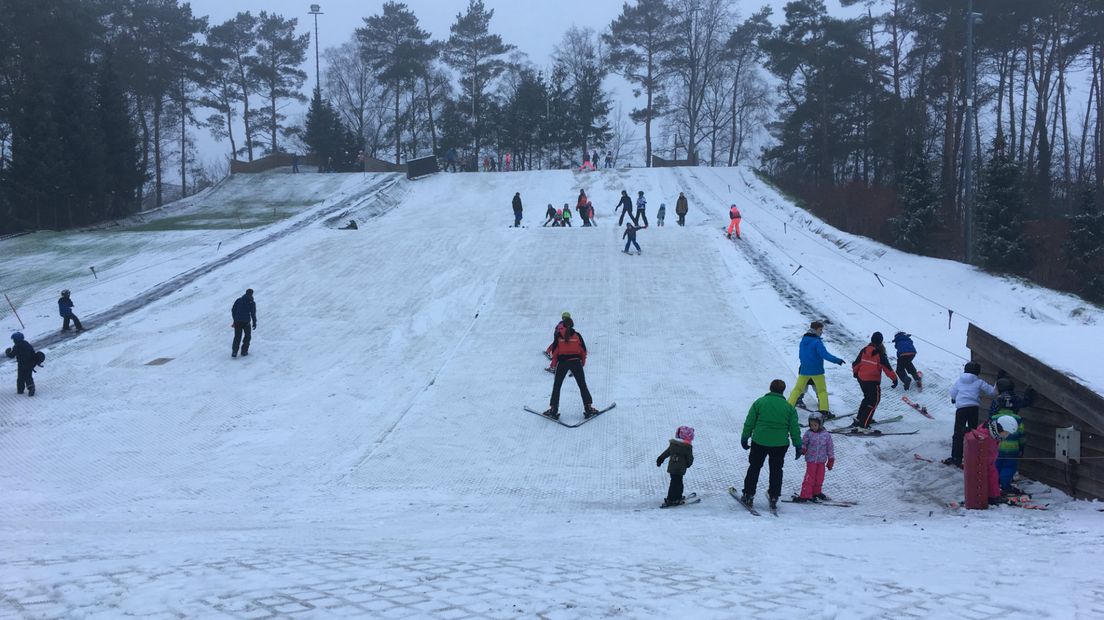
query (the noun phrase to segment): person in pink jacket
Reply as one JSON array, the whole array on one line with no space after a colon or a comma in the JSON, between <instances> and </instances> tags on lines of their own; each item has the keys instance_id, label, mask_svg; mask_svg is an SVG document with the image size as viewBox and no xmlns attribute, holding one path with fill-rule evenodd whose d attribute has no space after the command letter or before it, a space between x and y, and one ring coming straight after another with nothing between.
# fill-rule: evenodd
<instances>
[{"instance_id":1,"label":"person in pink jacket","mask_svg":"<svg viewBox=\"0 0 1104 620\"><path fill-rule=\"evenodd\" d=\"M828 497L821 491L825 475L825 469L830 470L835 466L834 447L831 434L823 426L822 414L814 412L809 417L808 422L809 428L803 435L801 445L806 461L806 472L800 494L792 499L799 503L820 500L827 501Z\"/></svg>"}]
</instances>

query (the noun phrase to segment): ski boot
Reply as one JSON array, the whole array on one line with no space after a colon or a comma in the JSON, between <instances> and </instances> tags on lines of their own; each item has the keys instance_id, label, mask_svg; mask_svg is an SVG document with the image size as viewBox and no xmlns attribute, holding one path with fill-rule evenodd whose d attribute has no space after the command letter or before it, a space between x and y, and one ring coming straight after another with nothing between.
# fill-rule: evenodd
<instances>
[{"instance_id":1,"label":"ski boot","mask_svg":"<svg viewBox=\"0 0 1104 620\"><path fill-rule=\"evenodd\" d=\"M542 415L551 419L555 420L559 420L559 414L554 409L550 408L541 414Z\"/></svg>"},{"instance_id":2,"label":"ski boot","mask_svg":"<svg viewBox=\"0 0 1104 620\"><path fill-rule=\"evenodd\" d=\"M772 511L776 511L778 507L778 497L768 496L769 508Z\"/></svg>"},{"instance_id":3,"label":"ski boot","mask_svg":"<svg viewBox=\"0 0 1104 620\"><path fill-rule=\"evenodd\" d=\"M793 495L791 501L794 503L808 503L814 501L814 500L806 498L797 495Z\"/></svg>"},{"instance_id":4,"label":"ski boot","mask_svg":"<svg viewBox=\"0 0 1104 620\"><path fill-rule=\"evenodd\" d=\"M961 469L963 467L961 462L957 461L950 457L941 461L942 464L957 467Z\"/></svg>"},{"instance_id":5,"label":"ski boot","mask_svg":"<svg viewBox=\"0 0 1104 620\"><path fill-rule=\"evenodd\" d=\"M35 394L36 387L32 384L27 386L27 392L29 397L33 397Z\"/></svg>"},{"instance_id":6,"label":"ski boot","mask_svg":"<svg viewBox=\"0 0 1104 620\"><path fill-rule=\"evenodd\" d=\"M814 500L821 501L830 501L830 497L829 499L824 493L818 493L813 496Z\"/></svg>"},{"instance_id":7,"label":"ski boot","mask_svg":"<svg viewBox=\"0 0 1104 620\"><path fill-rule=\"evenodd\" d=\"M663 505L665 507L676 506L685 504L685 498L679 500L673 501L668 500L670 499L665 499Z\"/></svg>"},{"instance_id":8,"label":"ski boot","mask_svg":"<svg viewBox=\"0 0 1104 620\"><path fill-rule=\"evenodd\" d=\"M591 405L586 405L584 411L584 418L587 419L591 418L599 414L600 412L599 410Z\"/></svg>"},{"instance_id":9,"label":"ski boot","mask_svg":"<svg viewBox=\"0 0 1104 620\"><path fill-rule=\"evenodd\" d=\"M742 492L740 496L739 501L749 508L753 508L754 499L752 495L747 494L746 492Z\"/></svg>"},{"instance_id":10,"label":"ski boot","mask_svg":"<svg viewBox=\"0 0 1104 620\"><path fill-rule=\"evenodd\" d=\"M821 416L823 421L827 421L835 419L839 417L827 410L819 410L818 412Z\"/></svg>"}]
</instances>

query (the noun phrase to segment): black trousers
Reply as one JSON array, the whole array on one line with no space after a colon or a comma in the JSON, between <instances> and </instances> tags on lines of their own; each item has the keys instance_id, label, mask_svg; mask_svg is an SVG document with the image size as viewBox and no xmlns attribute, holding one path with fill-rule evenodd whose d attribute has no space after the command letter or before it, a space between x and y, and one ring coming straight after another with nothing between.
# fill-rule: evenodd
<instances>
[{"instance_id":1,"label":"black trousers","mask_svg":"<svg viewBox=\"0 0 1104 620\"><path fill-rule=\"evenodd\" d=\"M874 414L880 402L881 393L880 386L880 381L865 381L859 380L859 384L863 394L863 398L858 411L857 420L862 427L868 427L874 418Z\"/></svg>"},{"instance_id":2,"label":"black trousers","mask_svg":"<svg viewBox=\"0 0 1104 620\"><path fill-rule=\"evenodd\" d=\"M522 212L520 211L515 211L514 214L515 220L514 227L520 227L522 218Z\"/></svg>"},{"instance_id":3,"label":"black trousers","mask_svg":"<svg viewBox=\"0 0 1104 620\"><path fill-rule=\"evenodd\" d=\"M636 220L638 224L642 220L645 227L649 226L648 225L648 220L646 214L644 210L637 210L636 216Z\"/></svg>"},{"instance_id":4,"label":"black trousers","mask_svg":"<svg viewBox=\"0 0 1104 620\"><path fill-rule=\"evenodd\" d=\"M236 323L234 329L234 337L232 347L232 352L236 354L239 350L239 343L242 354L247 354L251 339L251 328L248 322Z\"/></svg>"},{"instance_id":5,"label":"black trousers","mask_svg":"<svg viewBox=\"0 0 1104 620\"><path fill-rule=\"evenodd\" d=\"M671 481L669 487L668 493L666 498L668 503L673 503L681 500L684 492L683 474L670 473Z\"/></svg>"},{"instance_id":6,"label":"black trousers","mask_svg":"<svg viewBox=\"0 0 1104 620\"><path fill-rule=\"evenodd\" d=\"M556 368L552 394L550 401L550 407L552 411L558 413L558 409L560 396L560 391L565 378L569 370L573 374L579 389L585 407L592 404L592 398L590 393L586 384L584 370L581 360L577 358L569 358L567 359L558 359Z\"/></svg>"},{"instance_id":7,"label":"black trousers","mask_svg":"<svg viewBox=\"0 0 1104 620\"><path fill-rule=\"evenodd\" d=\"M77 330L82 330L84 329L79 319L74 314L70 314L70 315L63 317L63 325L62 330L67 332L70 328L70 321L72 321L74 325Z\"/></svg>"},{"instance_id":8,"label":"black trousers","mask_svg":"<svg viewBox=\"0 0 1104 620\"><path fill-rule=\"evenodd\" d=\"M685 216L685 214L677 214L678 216L678 222L677 222L679 226L684 226L685 224L684 220Z\"/></svg>"},{"instance_id":9,"label":"black trousers","mask_svg":"<svg viewBox=\"0 0 1104 620\"><path fill-rule=\"evenodd\" d=\"M963 458L963 444L965 433L969 430L977 426L979 417L980 410L979 406L969 406L956 409L955 422L952 441L951 459L956 463L961 463Z\"/></svg>"},{"instance_id":10,"label":"black trousers","mask_svg":"<svg viewBox=\"0 0 1104 620\"><path fill-rule=\"evenodd\" d=\"M904 354L899 354L897 358L896 372L905 389L908 389L913 379L920 381L920 376L913 363L915 353L906 353ZM908 378L910 374L912 379Z\"/></svg>"},{"instance_id":11,"label":"black trousers","mask_svg":"<svg viewBox=\"0 0 1104 620\"><path fill-rule=\"evenodd\" d=\"M627 208L623 208L619 220L618 225L621 226L624 224L625 215L629 216L629 218L634 224L637 224L637 220L632 214L631 210Z\"/></svg>"},{"instance_id":12,"label":"black trousers","mask_svg":"<svg viewBox=\"0 0 1104 620\"><path fill-rule=\"evenodd\" d=\"M580 211L578 212L583 222L583 226L591 226L590 220L588 216L585 211Z\"/></svg>"},{"instance_id":13,"label":"black trousers","mask_svg":"<svg viewBox=\"0 0 1104 620\"><path fill-rule=\"evenodd\" d=\"M788 452L789 446L768 447L752 442L749 457L749 467L745 478L743 492L749 496L755 496L760 471L765 461L769 460L769 478L768 493L770 497L778 498L781 494L781 489L783 478L783 467L785 458Z\"/></svg>"},{"instance_id":14,"label":"black trousers","mask_svg":"<svg viewBox=\"0 0 1104 620\"><path fill-rule=\"evenodd\" d=\"M18 367L17 370L17 392L21 394L23 393L25 388L33 388L35 384L33 378L33 366L28 368Z\"/></svg>"}]
</instances>

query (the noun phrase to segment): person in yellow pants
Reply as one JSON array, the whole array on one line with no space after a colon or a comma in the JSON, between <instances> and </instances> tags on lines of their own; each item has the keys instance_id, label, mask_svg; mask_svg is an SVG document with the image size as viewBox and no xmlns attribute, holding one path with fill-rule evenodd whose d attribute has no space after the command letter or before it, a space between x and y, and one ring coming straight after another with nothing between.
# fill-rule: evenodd
<instances>
[{"instance_id":1,"label":"person in yellow pants","mask_svg":"<svg viewBox=\"0 0 1104 620\"><path fill-rule=\"evenodd\" d=\"M738 239L740 239L740 228L741 214L737 206L734 203L730 208L730 224L727 230L726 236L730 238L732 237L733 231Z\"/></svg>"},{"instance_id":2,"label":"person in yellow pants","mask_svg":"<svg viewBox=\"0 0 1104 620\"><path fill-rule=\"evenodd\" d=\"M817 394L818 402L818 410L825 419L836 417L830 412L828 396L824 374L824 360L840 365L844 364L844 360L835 356L828 352L821 338L823 331L823 324L817 320L810 324L810 329L803 337L799 346L799 355L800 365L797 380L787 400L791 405L795 405L807 389L808 383L813 383Z\"/></svg>"}]
</instances>

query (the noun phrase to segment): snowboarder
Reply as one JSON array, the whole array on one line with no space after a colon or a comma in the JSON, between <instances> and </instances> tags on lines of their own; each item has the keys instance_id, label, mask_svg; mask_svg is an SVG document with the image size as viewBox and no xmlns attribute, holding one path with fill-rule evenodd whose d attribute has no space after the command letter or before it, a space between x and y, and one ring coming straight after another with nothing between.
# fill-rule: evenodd
<instances>
[{"instance_id":1,"label":"snowboarder","mask_svg":"<svg viewBox=\"0 0 1104 620\"><path fill-rule=\"evenodd\" d=\"M234 332L234 337L232 345L232 357L236 358L240 349L242 357L247 356L251 340L251 324L253 329L257 328L256 307L253 296L253 289L246 290L244 295L235 301L232 307L232 316Z\"/></svg>"},{"instance_id":2,"label":"snowboarder","mask_svg":"<svg viewBox=\"0 0 1104 620\"><path fill-rule=\"evenodd\" d=\"M730 224L728 227L726 235L730 239L734 231L737 239L741 239L740 232L740 222L742 217L740 211L736 205L732 204L730 207Z\"/></svg>"},{"instance_id":3,"label":"snowboarder","mask_svg":"<svg viewBox=\"0 0 1104 620\"><path fill-rule=\"evenodd\" d=\"M72 309L75 305L70 296L70 290L66 289L61 291L58 303L59 314L63 319L63 325L61 331L70 331L70 321L72 321L76 330L80 332L85 330L82 325L78 317L73 313Z\"/></svg>"},{"instance_id":4,"label":"snowboarder","mask_svg":"<svg viewBox=\"0 0 1104 620\"><path fill-rule=\"evenodd\" d=\"M795 497L793 501L798 502L804 502L818 500L827 501L827 497L822 491L822 487L825 476L825 470L832 470L835 462L832 435L823 427L823 419L820 414L815 412L808 415L808 429L802 436L802 452L806 460L806 471L799 496Z\"/></svg>"},{"instance_id":5,"label":"snowboarder","mask_svg":"<svg viewBox=\"0 0 1104 620\"><path fill-rule=\"evenodd\" d=\"M874 414L880 402L881 392L881 377L883 373L892 380L892 388L896 388L898 384L898 379L889 362L883 342L883 335L877 331L872 334L869 344L861 350L852 364L853 376L857 379L863 394L863 398L856 417L851 426L858 432L868 432L872 430L871 425L875 423Z\"/></svg>"},{"instance_id":6,"label":"snowboarder","mask_svg":"<svg viewBox=\"0 0 1104 620\"><path fill-rule=\"evenodd\" d=\"M519 192L517 192L512 200L512 207L515 221L513 227L520 227L523 213L523 207Z\"/></svg>"},{"instance_id":7,"label":"snowboarder","mask_svg":"<svg viewBox=\"0 0 1104 620\"><path fill-rule=\"evenodd\" d=\"M902 384L905 391L909 390L912 379L916 382L918 390L922 390L922 375L918 372L913 363L916 353L916 349L910 334L899 331L894 335L893 342L897 356L896 372Z\"/></svg>"},{"instance_id":8,"label":"snowboarder","mask_svg":"<svg viewBox=\"0 0 1104 620\"><path fill-rule=\"evenodd\" d=\"M838 365L842 365L844 360L833 355L828 352L821 339L823 331L823 323L815 321L810 324L810 329L803 337L799 346L799 374L795 385L789 396L788 401L791 405L796 405L798 401L803 395L810 382L814 385L818 401L818 410L825 420L834 418L829 409L829 400L825 382L824 361L829 361Z\"/></svg>"},{"instance_id":9,"label":"snowboarder","mask_svg":"<svg viewBox=\"0 0 1104 620\"><path fill-rule=\"evenodd\" d=\"M635 219L638 224L642 219L644 228L648 228L648 222L645 211L647 202L644 196L644 191L638 191L638 197L636 203L636 217Z\"/></svg>"},{"instance_id":10,"label":"snowboarder","mask_svg":"<svg viewBox=\"0 0 1104 620\"><path fill-rule=\"evenodd\" d=\"M33 377L35 364L40 363L39 354L36 353L32 345L24 339L24 335L20 332L15 332L10 335L13 345L5 350L5 355L9 358L15 358L17 362L17 378L16 382L17 394L23 394L25 389L29 397L33 397L35 393L35 385Z\"/></svg>"},{"instance_id":11,"label":"snowboarder","mask_svg":"<svg viewBox=\"0 0 1104 620\"><path fill-rule=\"evenodd\" d=\"M548 359L552 360L552 352L555 346L557 337L562 334L564 327L564 320L572 318L568 310L561 313L561 321L556 326L554 330L553 341L546 349L545 354ZM556 367L551 363L547 370L554 372Z\"/></svg>"},{"instance_id":12,"label":"snowboarder","mask_svg":"<svg viewBox=\"0 0 1104 620\"><path fill-rule=\"evenodd\" d=\"M657 227L661 227L664 226L665 211L666 207L665 208L665 203L662 203L657 211Z\"/></svg>"},{"instance_id":13,"label":"snowboarder","mask_svg":"<svg viewBox=\"0 0 1104 620\"><path fill-rule=\"evenodd\" d=\"M692 466L694 458L692 446L695 430L690 426L680 426L676 431L676 437L670 440L667 448L656 460L657 467L661 466L664 460L669 459L667 471L671 478L668 492L663 506L673 506L685 503L683 479L687 469Z\"/></svg>"},{"instance_id":14,"label":"snowboarder","mask_svg":"<svg viewBox=\"0 0 1104 620\"><path fill-rule=\"evenodd\" d=\"M579 388L584 407L584 417L588 419L598 414L599 410L592 405L592 398L586 384L584 370L587 353L585 342L582 336L574 330L574 324L572 318L568 317L563 319L564 330L556 336L552 351L552 366L556 369L549 409L542 414L553 419L559 419L558 408L561 388L565 377L570 370L573 375Z\"/></svg>"},{"instance_id":15,"label":"snowboarder","mask_svg":"<svg viewBox=\"0 0 1104 620\"><path fill-rule=\"evenodd\" d=\"M622 209L618 224L619 227L624 224L625 215L629 217L635 225L637 222L636 218L633 216L632 211L633 204L631 199L625 190L622 190L620 200L614 212L618 207Z\"/></svg>"},{"instance_id":16,"label":"snowboarder","mask_svg":"<svg viewBox=\"0 0 1104 620\"><path fill-rule=\"evenodd\" d=\"M562 210L562 219L563 221L562 226L571 227L572 212L568 203L565 203Z\"/></svg>"},{"instance_id":17,"label":"snowboarder","mask_svg":"<svg viewBox=\"0 0 1104 620\"><path fill-rule=\"evenodd\" d=\"M790 442L795 448L795 460L801 457L801 437L795 407L787 402L783 395L786 386L784 381L776 379L771 382L768 393L755 401L750 408L744 424L741 439L741 448L750 451L748 468L740 501L750 508L753 504L760 472L765 460L769 460L769 473L768 496L771 511L776 509L782 486L784 461Z\"/></svg>"},{"instance_id":18,"label":"snowboarder","mask_svg":"<svg viewBox=\"0 0 1104 620\"><path fill-rule=\"evenodd\" d=\"M638 255L642 252L640 247L636 240L637 231L644 227L635 226L631 223L627 223L623 235L623 239L627 239L623 253L630 254L629 250L630 244L636 248Z\"/></svg>"},{"instance_id":19,"label":"snowboarder","mask_svg":"<svg viewBox=\"0 0 1104 620\"><path fill-rule=\"evenodd\" d=\"M688 211L688 202L683 192L680 192L679 196L676 202L676 206L675 211L678 218L677 224L680 226L685 226L685 217Z\"/></svg>"},{"instance_id":20,"label":"snowboarder","mask_svg":"<svg viewBox=\"0 0 1104 620\"><path fill-rule=\"evenodd\" d=\"M962 467L963 441L966 432L977 426L980 412L980 397L982 393L992 397L996 395L995 387L980 379L981 365L975 361L970 361L965 364L963 372L950 390L951 403L957 406L952 439L951 456L943 461L944 464Z\"/></svg>"},{"instance_id":21,"label":"snowboarder","mask_svg":"<svg viewBox=\"0 0 1104 620\"><path fill-rule=\"evenodd\" d=\"M557 213L555 208L549 203L546 210L546 221L542 224L542 228L547 226L551 223L554 227Z\"/></svg>"},{"instance_id":22,"label":"snowboarder","mask_svg":"<svg viewBox=\"0 0 1104 620\"><path fill-rule=\"evenodd\" d=\"M1018 461L1023 457L1025 441L1024 442L1025 431L1022 419L1012 408L1011 396L1005 394L997 397L998 409L997 415L990 418L995 421L1000 441L998 446L997 457L994 465L998 473L1001 493L1007 495L1021 495L1021 491L1011 485L1018 468Z\"/></svg>"}]
</instances>

